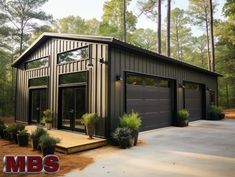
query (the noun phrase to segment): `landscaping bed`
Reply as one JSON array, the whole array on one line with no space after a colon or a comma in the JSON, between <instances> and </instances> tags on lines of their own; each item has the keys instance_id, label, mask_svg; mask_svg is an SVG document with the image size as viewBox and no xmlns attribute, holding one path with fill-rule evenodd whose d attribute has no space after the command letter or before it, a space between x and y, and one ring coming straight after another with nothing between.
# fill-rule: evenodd
<instances>
[{"instance_id":1,"label":"landscaping bed","mask_svg":"<svg viewBox=\"0 0 235 177\"><path fill-rule=\"evenodd\" d=\"M58 173L52 175L55 176L62 176L67 173L71 171L76 169L79 170L83 170L85 167L94 162L92 158L83 156L81 153L72 154L68 155L59 153L56 152L55 154L57 155L60 161L60 169ZM0 176L3 176L3 170L2 172L3 166L2 168L3 162L3 157L8 154L11 155L18 155L22 154L31 155L41 155L41 152L32 150L32 148L31 144L27 147L19 147L18 145L6 140L2 139L0 139L0 149L1 147L0 156ZM10 175L13 176L17 176L17 177L22 176L33 177L38 176L42 177L47 176L49 176L45 174L31 175L23 175L17 174L19 175Z\"/></svg>"},{"instance_id":2,"label":"landscaping bed","mask_svg":"<svg viewBox=\"0 0 235 177\"><path fill-rule=\"evenodd\" d=\"M232 109L226 109L224 110L225 116L225 118L230 119L235 119L235 108L230 108Z\"/></svg>"}]
</instances>

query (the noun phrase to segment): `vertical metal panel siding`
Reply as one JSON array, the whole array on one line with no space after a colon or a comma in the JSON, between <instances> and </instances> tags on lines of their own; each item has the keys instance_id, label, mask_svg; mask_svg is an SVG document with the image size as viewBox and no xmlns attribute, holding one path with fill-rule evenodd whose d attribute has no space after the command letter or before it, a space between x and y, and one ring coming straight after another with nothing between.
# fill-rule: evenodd
<instances>
[{"instance_id":1,"label":"vertical metal panel siding","mask_svg":"<svg viewBox=\"0 0 235 177\"><path fill-rule=\"evenodd\" d=\"M142 54L142 55L128 51L123 49L112 47L111 50L111 64L112 62L111 69L111 91L110 95L111 105L110 111L111 117L111 131L118 125L118 120L119 116L123 114L124 102L124 81L119 82L115 82L116 75L121 75L124 79L124 71L130 71L148 74L156 75L158 76L171 78L176 80L176 84L181 83L184 81L190 81L204 84L211 89L215 90L217 93L217 89L216 82L217 78L209 75L192 70L182 66L178 66L174 64L167 63L160 61L163 59L154 58L150 56ZM181 92L177 88L177 105L179 109L183 107L183 96Z\"/></svg>"},{"instance_id":2,"label":"vertical metal panel siding","mask_svg":"<svg viewBox=\"0 0 235 177\"><path fill-rule=\"evenodd\" d=\"M88 71L87 67L88 60L84 60L71 63L61 65L57 65L57 55L58 53L73 49L90 44L90 43L82 41L71 40L55 39L51 39L46 42L39 48L29 57L25 60L32 60L43 57L49 56L49 68L45 68L29 70L24 70L24 64L19 66L17 92L18 90L16 114L17 115L16 119L19 121L28 122L28 100L29 96L28 85L28 81L30 78L34 78L46 76L49 76L49 107L53 113L54 127L57 127L58 123L58 93L59 75L61 74L84 71ZM91 112L97 112L98 116L103 118L107 117L108 112L107 109L107 104L108 78L107 74L108 70L107 65L99 63L99 59L102 58L106 61L108 61L108 46L104 44L92 43L92 62L94 66L93 68L89 70L88 99L89 104L88 111ZM100 133L104 135L104 130Z\"/></svg>"}]
</instances>

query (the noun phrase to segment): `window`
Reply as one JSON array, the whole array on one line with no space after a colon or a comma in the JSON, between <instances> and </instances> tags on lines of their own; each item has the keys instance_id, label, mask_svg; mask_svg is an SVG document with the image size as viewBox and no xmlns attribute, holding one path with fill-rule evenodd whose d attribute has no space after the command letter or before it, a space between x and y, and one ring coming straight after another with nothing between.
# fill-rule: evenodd
<instances>
[{"instance_id":1,"label":"window","mask_svg":"<svg viewBox=\"0 0 235 177\"><path fill-rule=\"evenodd\" d=\"M133 75L129 74L127 77L127 82L126 80L127 84L139 85L143 85L143 78L141 76Z\"/></svg>"},{"instance_id":2,"label":"window","mask_svg":"<svg viewBox=\"0 0 235 177\"><path fill-rule=\"evenodd\" d=\"M168 80L160 79L160 81L159 86L162 87L169 87L169 81Z\"/></svg>"},{"instance_id":3,"label":"window","mask_svg":"<svg viewBox=\"0 0 235 177\"><path fill-rule=\"evenodd\" d=\"M26 65L26 69L32 69L37 68L48 67L48 57L46 57L32 61L27 62Z\"/></svg>"},{"instance_id":4,"label":"window","mask_svg":"<svg viewBox=\"0 0 235 177\"><path fill-rule=\"evenodd\" d=\"M128 74L126 79L126 83L128 84L139 85L151 86L160 87L170 87L169 80L165 79L163 79L156 77L144 75L140 75Z\"/></svg>"},{"instance_id":5,"label":"window","mask_svg":"<svg viewBox=\"0 0 235 177\"><path fill-rule=\"evenodd\" d=\"M37 78L31 79L29 81L29 87L43 86L47 86L48 84L48 77L39 77L41 78Z\"/></svg>"},{"instance_id":6,"label":"window","mask_svg":"<svg viewBox=\"0 0 235 177\"><path fill-rule=\"evenodd\" d=\"M187 89L198 90L199 92L200 88L200 85L199 84L189 83L184 83L185 88Z\"/></svg>"},{"instance_id":7,"label":"window","mask_svg":"<svg viewBox=\"0 0 235 177\"><path fill-rule=\"evenodd\" d=\"M87 73L85 72L79 72L77 73L73 73L60 75L59 82L59 84L64 84L79 83L83 83L87 81Z\"/></svg>"},{"instance_id":8,"label":"window","mask_svg":"<svg viewBox=\"0 0 235 177\"><path fill-rule=\"evenodd\" d=\"M88 47L85 47L81 48L74 50L62 53L58 55L58 64L62 64L65 63L78 61L82 59L87 59L89 56L89 52Z\"/></svg>"}]
</instances>

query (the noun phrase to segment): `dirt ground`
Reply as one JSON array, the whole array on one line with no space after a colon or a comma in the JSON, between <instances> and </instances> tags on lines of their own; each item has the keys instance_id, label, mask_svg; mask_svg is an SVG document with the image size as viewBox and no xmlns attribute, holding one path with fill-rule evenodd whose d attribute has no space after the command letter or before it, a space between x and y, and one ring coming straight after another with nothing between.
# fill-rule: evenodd
<instances>
[{"instance_id":1,"label":"dirt ground","mask_svg":"<svg viewBox=\"0 0 235 177\"><path fill-rule=\"evenodd\" d=\"M52 175L55 176L62 176L67 173L75 169L82 170L87 166L92 163L94 162L92 158L88 157L86 157L80 153L71 154L69 155L58 153L55 154L58 156L60 164L60 169L58 173ZM3 166L3 156L8 154L11 155L17 155L21 154L21 155L25 154L30 155L41 155L40 151L33 151L31 146L27 147L20 147L16 144L11 143L11 142L6 140L0 139L0 176L4 176L3 173L2 168L3 170L2 164ZM36 174L32 175L15 175L15 176L20 177L18 176L37 177L37 176L42 177L47 176L49 175L43 174L34 175ZM10 175L13 176L14 176L14 175Z\"/></svg>"},{"instance_id":2,"label":"dirt ground","mask_svg":"<svg viewBox=\"0 0 235 177\"><path fill-rule=\"evenodd\" d=\"M224 110L225 116L225 118L230 119L235 119L235 108L230 108L232 109L228 109Z\"/></svg>"}]
</instances>

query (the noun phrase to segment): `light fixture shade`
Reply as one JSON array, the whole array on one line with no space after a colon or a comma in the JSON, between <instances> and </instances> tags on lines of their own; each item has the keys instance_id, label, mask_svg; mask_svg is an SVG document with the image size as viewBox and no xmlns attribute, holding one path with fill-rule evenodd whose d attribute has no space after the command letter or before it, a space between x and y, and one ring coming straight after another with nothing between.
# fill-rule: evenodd
<instances>
[{"instance_id":1,"label":"light fixture shade","mask_svg":"<svg viewBox=\"0 0 235 177\"><path fill-rule=\"evenodd\" d=\"M178 86L178 88L185 88L185 86L183 84L179 83Z\"/></svg>"},{"instance_id":2,"label":"light fixture shade","mask_svg":"<svg viewBox=\"0 0 235 177\"><path fill-rule=\"evenodd\" d=\"M117 75L116 77L116 81L122 81L124 79L120 76L122 75Z\"/></svg>"},{"instance_id":3,"label":"light fixture shade","mask_svg":"<svg viewBox=\"0 0 235 177\"><path fill-rule=\"evenodd\" d=\"M108 64L108 62L103 59L105 58L100 58L99 61L101 64Z\"/></svg>"}]
</instances>

